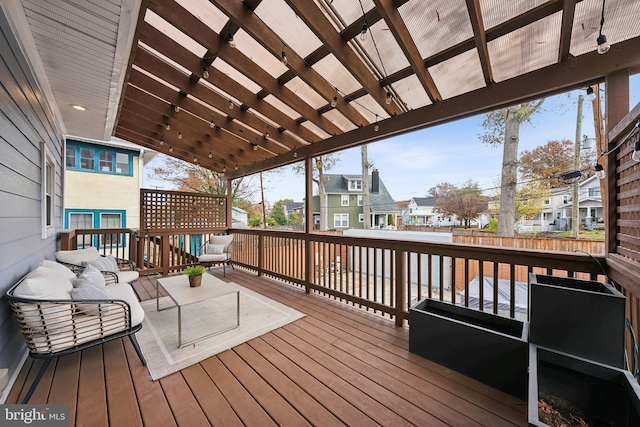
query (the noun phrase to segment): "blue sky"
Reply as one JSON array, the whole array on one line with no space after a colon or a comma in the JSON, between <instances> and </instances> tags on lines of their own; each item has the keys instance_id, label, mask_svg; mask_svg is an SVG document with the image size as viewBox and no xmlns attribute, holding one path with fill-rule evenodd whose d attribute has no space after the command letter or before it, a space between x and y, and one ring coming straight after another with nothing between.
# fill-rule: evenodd
<instances>
[{"instance_id":1,"label":"blue sky","mask_svg":"<svg viewBox=\"0 0 640 427\"><path fill-rule=\"evenodd\" d=\"M470 179L476 182L484 189L490 189L499 184L502 156L502 146L492 147L481 143L478 137L483 131L481 124L484 116L480 115L454 122L406 134L370 144L368 152L369 160L380 172L380 176L394 200L407 200L413 197L424 197L429 188L443 182L460 184ZM521 125L520 134L519 153L546 144L549 140L575 139L578 94L585 94L584 89L546 98L542 111L533 116L531 123ZM265 174L265 198L269 205L287 197L301 202L304 197L304 177L296 174L288 167L278 173ZM329 173L361 174L360 147L338 153L340 160ZM582 135L594 137L594 130L591 102L585 99L583 106ZM631 78L630 95L631 108L640 102L640 76L636 75ZM166 183L153 182L147 178L144 186L158 185L162 188L169 189ZM486 194L495 194L495 190L488 190ZM258 179L253 182L258 186Z\"/></svg>"}]
</instances>

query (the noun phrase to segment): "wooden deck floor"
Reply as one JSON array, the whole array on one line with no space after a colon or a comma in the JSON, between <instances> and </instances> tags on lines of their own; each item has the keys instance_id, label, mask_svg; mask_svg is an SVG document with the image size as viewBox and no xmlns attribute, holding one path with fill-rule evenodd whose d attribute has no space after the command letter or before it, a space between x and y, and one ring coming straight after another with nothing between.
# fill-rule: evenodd
<instances>
[{"instance_id":1,"label":"wooden deck floor","mask_svg":"<svg viewBox=\"0 0 640 427\"><path fill-rule=\"evenodd\" d=\"M151 381L146 368L142 366L128 339L119 340L53 361L32 397L30 403L70 404L71 425L84 426L195 426L200 425L245 426L339 426L400 426L405 425L428 426L523 426L527 424L525 403L408 352L408 328L396 328L392 321L319 295L305 294L303 290L246 272L228 269L228 279L305 313L306 317L157 381ZM20 401L41 363L28 359L5 403L14 403ZM154 279L143 278L136 286L144 299L155 295ZM222 275L220 269L212 269L216 275Z\"/></svg>"}]
</instances>

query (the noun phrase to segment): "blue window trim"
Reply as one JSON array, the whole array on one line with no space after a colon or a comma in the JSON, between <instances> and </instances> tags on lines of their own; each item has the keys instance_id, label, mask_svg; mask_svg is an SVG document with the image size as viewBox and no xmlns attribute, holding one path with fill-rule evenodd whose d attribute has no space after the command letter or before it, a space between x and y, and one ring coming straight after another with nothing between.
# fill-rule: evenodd
<instances>
[{"instance_id":1,"label":"blue window trim","mask_svg":"<svg viewBox=\"0 0 640 427\"><path fill-rule=\"evenodd\" d=\"M75 213L89 213L93 214L93 229L100 229L100 224L101 218L100 214L107 213L117 213L121 215L121 224L119 228L126 228L126 210L88 209L82 209L66 208L64 214L64 229L67 230L69 229L69 222L70 214ZM99 240L99 236L94 236L93 240L93 244L96 248L100 248ZM122 245L114 246L112 247L121 247L126 246L126 236L127 235L123 236Z\"/></svg>"},{"instance_id":2,"label":"blue window trim","mask_svg":"<svg viewBox=\"0 0 640 427\"><path fill-rule=\"evenodd\" d=\"M102 145L98 145L72 140L67 140L66 147L74 147L75 157L75 164L73 167L66 165L66 150L65 153L65 166L66 170L103 174L125 176L133 176L133 159L135 156L139 156L139 152ZM88 148L93 150L94 154L94 168L92 169L80 168L80 152L81 148ZM100 161L99 154L100 151L109 151L112 155L113 171L103 171L99 169L99 165ZM116 153L126 154L128 157L128 173L120 173L116 172Z\"/></svg>"}]
</instances>

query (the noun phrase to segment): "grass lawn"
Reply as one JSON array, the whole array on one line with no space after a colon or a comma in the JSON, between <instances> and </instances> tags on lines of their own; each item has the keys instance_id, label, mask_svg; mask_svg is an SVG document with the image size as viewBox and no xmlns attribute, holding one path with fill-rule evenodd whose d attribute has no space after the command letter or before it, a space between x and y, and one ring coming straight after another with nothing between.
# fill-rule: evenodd
<instances>
[{"instance_id":1,"label":"grass lawn","mask_svg":"<svg viewBox=\"0 0 640 427\"><path fill-rule=\"evenodd\" d=\"M605 230L579 230L579 238L584 239L592 239L603 240L605 237ZM560 232L554 233L555 236L560 237L571 237L571 231L564 231Z\"/></svg>"}]
</instances>

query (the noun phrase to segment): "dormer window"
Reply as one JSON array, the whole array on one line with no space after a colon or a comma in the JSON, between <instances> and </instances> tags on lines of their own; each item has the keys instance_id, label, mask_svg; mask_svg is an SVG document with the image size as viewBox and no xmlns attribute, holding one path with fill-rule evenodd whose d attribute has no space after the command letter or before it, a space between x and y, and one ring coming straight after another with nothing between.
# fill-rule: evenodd
<instances>
[{"instance_id":1,"label":"dormer window","mask_svg":"<svg viewBox=\"0 0 640 427\"><path fill-rule=\"evenodd\" d=\"M362 181L360 180L349 180L348 183L348 190L351 191L361 191L362 189Z\"/></svg>"}]
</instances>

